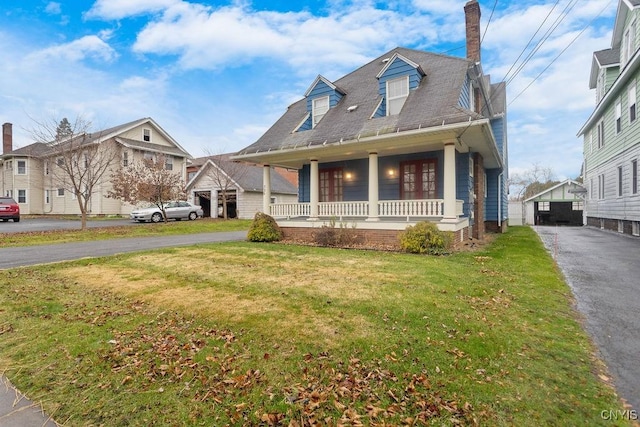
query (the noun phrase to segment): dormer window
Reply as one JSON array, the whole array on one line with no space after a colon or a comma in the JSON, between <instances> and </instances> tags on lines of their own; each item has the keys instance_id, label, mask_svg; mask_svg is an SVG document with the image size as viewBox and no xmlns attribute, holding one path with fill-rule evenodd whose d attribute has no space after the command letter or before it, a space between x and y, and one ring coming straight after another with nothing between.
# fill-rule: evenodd
<instances>
[{"instance_id":1,"label":"dormer window","mask_svg":"<svg viewBox=\"0 0 640 427\"><path fill-rule=\"evenodd\" d=\"M313 129L317 125L327 112L329 109L329 96L324 96L326 97L314 98L312 104L312 125Z\"/></svg>"},{"instance_id":2,"label":"dormer window","mask_svg":"<svg viewBox=\"0 0 640 427\"><path fill-rule=\"evenodd\" d=\"M151 142L151 130L149 129L143 129L143 141L147 142Z\"/></svg>"},{"instance_id":3,"label":"dormer window","mask_svg":"<svg viewBox=\"0 0 640 427\"><path fill-rule=\"evenodd\" d=\"M387 85L386 91L387 93L387 103L386 110L388 116L399 114L409 94L409 77L407 76L386 81Z\"/></svg>"}]
</instances>

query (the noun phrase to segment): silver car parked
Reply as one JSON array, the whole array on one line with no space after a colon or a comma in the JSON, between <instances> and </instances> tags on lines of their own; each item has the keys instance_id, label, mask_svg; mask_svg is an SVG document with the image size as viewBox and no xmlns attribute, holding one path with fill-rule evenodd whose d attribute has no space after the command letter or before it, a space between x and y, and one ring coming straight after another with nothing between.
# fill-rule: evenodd
<instances>
[{"instance_id":1,"label":"silver car parked","mask_svg":"<svg viewBox=\"0 0 640 427\"><path fill-rule=\"evenodd\" d=\"M165 203L164 207L168 219L182 220L183 219L194 220L204 215L201 206L192 204L185 201L173 201ZM131 212L130 217L133 221L146 222L148 221L156 223L163 221L163 215L161 210L157 205L152 205L145 208L136 209Z\"/></svg>"}]
</instances>

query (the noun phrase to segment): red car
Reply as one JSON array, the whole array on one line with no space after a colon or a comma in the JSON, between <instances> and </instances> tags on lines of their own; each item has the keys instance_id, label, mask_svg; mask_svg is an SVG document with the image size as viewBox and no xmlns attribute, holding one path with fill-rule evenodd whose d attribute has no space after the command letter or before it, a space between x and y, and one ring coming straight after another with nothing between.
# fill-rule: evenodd
<instances>
[{"instance_id":1,"label":"red car","mask_svg":"<svg viewBox=\"0 0 640 427\"><path fill-rule=\"evenodd\" d=\"M15 222L20 222L20 209L18 204L13 198L9 197L0 197L0 220L7 222L10 218Z\"/></svg>"}]
</instances>

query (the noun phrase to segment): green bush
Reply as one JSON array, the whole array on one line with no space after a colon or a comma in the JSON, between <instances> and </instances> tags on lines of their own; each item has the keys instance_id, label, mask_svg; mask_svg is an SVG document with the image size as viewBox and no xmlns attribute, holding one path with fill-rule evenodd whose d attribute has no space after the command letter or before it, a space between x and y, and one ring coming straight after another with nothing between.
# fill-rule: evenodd
<instances>
[{"instance_id":1,"label":"green bush","mask_svg":"<svg viewBox=\"0 0 640 427\"><path fill-rule=\"evenodd\" d=\"M438 255L446 254L450 251L453 240L453 236L451 232L447 232L439 230L436 224L424 221L412 226L408 226L404 232L400 236L400 243L401 247L404 251L412 253Z\"/></svg>"},{"instance_id":2,"label":"green bush","mask_svg":"<svg viewBox=\"0 0 640 427\"><path fill-rule=\"evenodd\" d=\"M249 228L248 235L248 239L253 242L272 242L281 240L283 235L281 229L272 217L259 211L255 216Z\"/></svg>"}]
</instances>

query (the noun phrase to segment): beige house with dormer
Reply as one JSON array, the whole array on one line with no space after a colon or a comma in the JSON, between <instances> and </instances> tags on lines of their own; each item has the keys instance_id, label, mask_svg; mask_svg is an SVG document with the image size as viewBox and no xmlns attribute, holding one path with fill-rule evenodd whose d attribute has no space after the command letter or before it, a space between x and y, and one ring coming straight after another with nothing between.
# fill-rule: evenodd
<instances>
[{"instance_id":1,"label":"beige house with dormer","mask_svg":"<svg viewBox=\"0 0 640 427\"><path fill-rule=\"evenodd\" d=\"M54 179L60 158L60 152L55 145L38 142L13 150L12 123L4 123L3 128L3 151L0 157L0 190L3 195L12 197L19 203L22 214L35 214L80 215L80 210L73 186L61 184L59 179ZM133 207L116 199L107 198L107 193L111 189L110 175L118 169L145 158L164 158L166 168L180 173L186 184L186 174L187 161L192 158L186 150L151 118L144 118L89 134L82 134L82 145L98 145L100 150L112 150L113 159L101 182L93 188L90 201L89 215L128 215Z\"/></svg>"}]
</instances>

